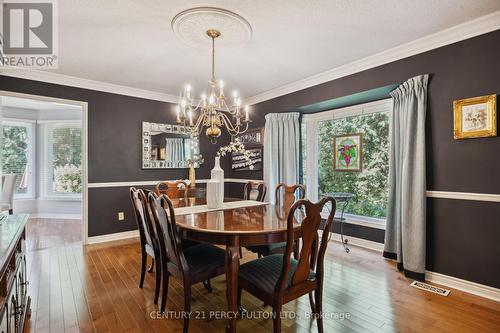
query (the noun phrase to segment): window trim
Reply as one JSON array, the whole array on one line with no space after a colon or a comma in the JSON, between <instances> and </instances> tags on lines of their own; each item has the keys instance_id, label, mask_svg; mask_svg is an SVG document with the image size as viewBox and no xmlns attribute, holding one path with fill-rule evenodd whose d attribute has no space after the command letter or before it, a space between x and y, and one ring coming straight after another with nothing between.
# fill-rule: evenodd
<instances>
[{"instance_id":1,"label":"window trim","mask_svg":"<svg viewBox=\"0 0 500 333\"><path fill-rule=\"evenodd\" d=\"M26 127L28 135L27 140L28 149L27 150L27 160L29 176L27 193L22 194L18 194L14 193L14 200L31 200L36 198L36 192L37 188L36 179L36 156L35 158L36 150L36 120L3 117L1 121L2 132L3 130L3 126L7 126Z\"/></svg>"},{"instance_id":2,"label":"window trim","mask_svg":"<svg viewBox=\"0 0 500 333\"><path fill-rule=\"evenodd\" d=\"M354 116L365 115L382 112L388 112L392 110L393 102L391 98L381 100L352 106L303 115L303 120L306 126L307 140L306 145L306 149L308 156L307 160L305 161L308 174L306 178L306 195L308 199L315 201L319 200L318 185L318 167L317 167L319 155L318 146L318 123L322 121L338 119ZM385 229L386 220L364 216L345 213L346 223L362 225L381 229Z\"/></svg>"},{"instance_id":3,"label":"window trim","mask_svg":"<svg viewBox=\"0 0 500 333\"><path fill-rule=\"evenodd\" d=\"M51 192L51 183L54 179L49 178L49 169L51 169L52 160L51 153L51 149L49 146L49 141L50 127L60 125L73 125L77 126L83 130L82 122L78 120L51 120L47 121L38 121L39 124L43 125L43 163L41 175L41 181L42 193L41 200L68 201L81 201L83 193L77 194L59 194Z\"/></svg>"}]
</instances>

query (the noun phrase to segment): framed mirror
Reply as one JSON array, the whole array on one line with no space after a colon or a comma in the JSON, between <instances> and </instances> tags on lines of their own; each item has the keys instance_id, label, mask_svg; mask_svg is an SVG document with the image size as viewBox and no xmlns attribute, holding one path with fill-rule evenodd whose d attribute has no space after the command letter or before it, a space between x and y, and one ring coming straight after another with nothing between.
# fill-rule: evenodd
<instances>
[{"instance_id":1,"label":"framed mirror","mask_svg":"<svg viewBox=\"0 0 500 333\"><path fill-rule=\"evenodd\" d=\"M201 159L198 136L194 137L184 131L181 126L175 125L146 122L142 122L142 169L149 169L189 168L190 163L193 162L195 169L199 167Z\"/></svg>"}]
</instances>

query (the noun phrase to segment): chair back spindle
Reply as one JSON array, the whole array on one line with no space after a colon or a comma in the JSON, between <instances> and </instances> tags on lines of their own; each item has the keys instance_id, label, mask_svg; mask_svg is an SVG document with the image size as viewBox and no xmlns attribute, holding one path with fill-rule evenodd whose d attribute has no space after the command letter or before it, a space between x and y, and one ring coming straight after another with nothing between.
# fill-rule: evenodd
<instances>
[{"instance_id":1,"label":"chair back spindle","mask_svg":"<svg viewBox=\"0 0 500 333\"><path fill-rule=\"evenodd\" d=\"M155 239L155 230L153 225L151 219L150 213L148 209L148 204L145 192L141 189L137 189L133 186L130 190L130 194L135 214L140 236L141 242L149 245L153 247L153 239Z\"/></svg>"},{"instance_id":2,"label":"chair back spindle","mask_svg":"<svg viewBox=\"0 0 500 333\"><path fill-rule=\"evenodd\" d=\"M322 284L324 255L327 247L329 234L336 208L336 202L332 197L327 197L315 203L302 199L294 203L289 212L287 220L287 244L284 256L283 269L278 283L276 292L283 292L285 288L294 288L309 280L311 270L315 272L315 279L319 279L319 283ZM293 226L295 222L295 216L300 213L302 215L300 231L302 243L299 253L297 266L290 282L288 276L290 271L291 263L291 255L294 250L294 239L297 238ZM321 223L321 213L326 203L331 202L331 209L325 225L320 243L318 233Z\"/></svg>"},{"instance_id":3,"label":"chair back spindle","mask_svg":"<svg viewBox=\"0 0 500 333\"><path fill-rule=\"evenodd\" d=\"M149 200L158 232L158 236L162 255L166 255L167 262L176 266L178 271L186 273L185 271L188 267L182 251L181 239L177 232L174 209L172 203L168 197L164 194L157 196L151 193L149 196Z\"/></svg>"},{"instance_id":4,"label":"chair back spindle","mask_svg":"<svg viewBox=\"0 0 500 333\"><path fill-rule=\"evenodd\" d=\"M267 191L267 186L263 183L256 183L254 182L250 181L245 184L244 191L244 200L264 201L265 196Z\"/></svg>"},{"instance_id":5,"label":"chair back spindle","mask_svg":"<svg viewBox=\"0 0 500 333\"><path fill-rule=\"evenodd\" d=\"M165 194L170 198L179 198L184 197L185 193L188 188L188 184L183 180L175 180L177 181L169 182L166 181L160 182L156 185L155 191L158 195Z\"/></svg>"}]
</instances>

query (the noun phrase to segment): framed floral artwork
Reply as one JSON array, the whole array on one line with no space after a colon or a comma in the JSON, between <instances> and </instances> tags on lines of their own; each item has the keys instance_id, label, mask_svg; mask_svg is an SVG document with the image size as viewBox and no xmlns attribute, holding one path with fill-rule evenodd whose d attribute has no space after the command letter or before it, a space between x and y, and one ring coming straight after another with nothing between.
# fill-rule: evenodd
<instances>
[{"instance_id":1,"label":"framed floral artwork","mask_svg":"<svg viewBox=\"0 0 500 333\"><path fill-rule=\"evenodd\" d=\"M497 135L496 116L496 94L492 95L489 95L454 101L453 103L454 109L454 138L457 139L476 138L496 136Z\"/></svg>"},{"instance_id":2,"label":"framed floral artwork","mask_svg":"<svg viewBox=\"0 0 500 333\"><path fill-rule=\"evenodd\" d=\"M334 136L333 141L333 163L334 171L341 171L362 172L362 156L363 152L362 147L362 133L356 133L352 134Z\"/></svg>"}]
</instances>

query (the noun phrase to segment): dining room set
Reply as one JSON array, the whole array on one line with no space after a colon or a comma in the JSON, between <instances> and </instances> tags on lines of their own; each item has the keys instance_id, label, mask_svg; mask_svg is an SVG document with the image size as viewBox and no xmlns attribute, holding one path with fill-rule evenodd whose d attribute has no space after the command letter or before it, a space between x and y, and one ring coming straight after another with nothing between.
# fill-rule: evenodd
<instances>
[{"instance_id":1,"label":"dining room set","mask_svg":"<svg viewBox=\"0 0 500 333\"><path fill-rule=\"evenodd\" d=\"M243 200L224 196L222 203L216 207L206 204L213 193L209 187L196 187L184 180L159 182L153 190L130 187L130 193L140 235L141 259L141 270L139 286L143 287L147 272L153 275L155 280L154 304L158 304L161 313L168 311L167 306L170 279L176 279L183 287L184 304L183 311L184 324L183 331L188 333L190 320L192 284L202 283L208 294L212 292L211 279L225 274L227 309L210 309L216 311L226 311L227 331L235 333L237 321L243 318L246 310L241 302L242 291L248 292L271 307L274 331L281 332L281 312L284 304L308 293L312 313L316 314L318 330L323 332L322 312L323 262L328 242L329 232L323 232L319 229L330 230L335 212L336 202L332 197L326 197L315 203L305 199L305 187L300 184L280 184L271 192L263 182L250 181L244 185ZM321 212L326 205L330 206L326 223L322 223ZM256 256L240 266L244 254ZM268 204L267 197L273 195L275 204Z\"/></svg>"}]
</instances>

